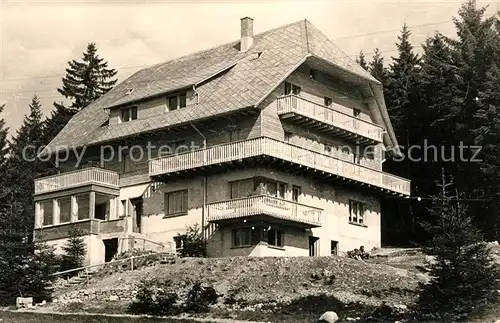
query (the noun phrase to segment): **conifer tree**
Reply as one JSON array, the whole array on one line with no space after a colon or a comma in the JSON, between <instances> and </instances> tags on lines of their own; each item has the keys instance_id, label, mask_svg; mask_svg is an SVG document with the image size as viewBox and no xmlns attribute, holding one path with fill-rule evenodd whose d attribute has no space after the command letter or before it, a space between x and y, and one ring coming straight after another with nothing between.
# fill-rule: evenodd
<instances>
[{"instance_id":1,"label":"conifer tree","mask_svg":"<svg viewBox=\"0 0 500 323\"><path fill-rule=\"evenodd\" d=\"M474 225L471 217L467 215L466 208L461 202L457 193L453 198L447 190L451 183L446 181L443 171L440 195L433 198L432 206L429 210L431 217L437 220L432 223L422 223L431 238L422 250L427 255L432 257L422 269L431 276L430 282L420 284L417 310L422 320L445 321L454 321L463 317L491 302L497 301L499 284L498 278L500 273L498 265L492 261L489 247L484 243L482 235Z\"/></svg>"},{"instance_id":2,"label":"conifer tree","mask_svg":"<svg viewBox=\"0 0 500 323\"><path fill-rule=\"evenodd\" d=\"M397 137L401 145L409 146L412 123L410 122L416 110L416 92L418 83L419 59L418 55L414 52L414 48L410 41L411 32L405 23L398 39L397 47L398 53L398 57L392 57L393 62L390 65L388 80L388 90L387 103L389 115Z\"/></svg>"},{"instance_id":3,"label":"conifer tree","mask_svg":"<svg viewBox=\"0 0 500 323\"><path fill-rule=\"evenodd\" d=\"M372 60L369 64L368 70L372 75L374 77L378 80L385 86L387 83L387 70L384 65L384 60L378 48L377 47L374 51L374 56L373 54Z\"/></svg>"},{"instance_id":4,"label":"conifer tree","mask_svg":"<svg viewBox=\"0 0 500 323\"><path fill-rule=\"evenodd\" d=\"M5 170L5 165L7 161L8 157L8 133L9 129L6 125L5 119L1 118L0 119L0 172L4 170ZM5 105L0 105L0 115L2 114L5 108ZM2 175L1 172L0 175Z\"/></svg>"},{"instance_id":5,"label":"conifer tree","mask_svg":"<svg viewBox=\"0 0 500 323\"><path fill-rule=\"evenodd\" d=\"M71 101L70 105L66 106L62 103L54 103L55 108L50 117L45 121L44 132L44 140L47 145L64 127L72 116L106 93L113 88L117 81L115 77L118 71L108 68L108 62L106 61L97 54L97 47L95 43L89 43L83 55L81 61L72 60L68 62L69 67L66 70L66 75L62 80L63 86L57 90L61 94L67 99Z\"/></svg>"},{"instance_id":6,"label":"conifer tree","mask_svg":"<svg viewBox=\"0 0 500 323\"><path fill-rule=\"evenodd\" d=\"M6 177L6 173L7 169L6 165L9 155L8 149L9 151L8 133L9 129L6 125L5 121L2 117L2 113L6 105L0 105L0 216L5 206L5 200L10 190Z\"/></svg>"},{"instance_id":7,"label":"conifer tree","mask_svg":"<svg viewBox=\"0 0 500 323\"><path fill-rule=\"evenodd\" d=\"M8 161L8 171L6 176L12 188L12 193L10 197L16 205L18 229L28 234L33 230L34 224L33 200L34 188L34 180L44 174L45 165L37 158L37 154L40 150L42 146L42 119L41 104L36 94L30 104L30 114L24 118L23 123L14 136L12 142L10 149L10 157Z\"/></svg>"},{"instance_id":8,"label":"conifer tree","mask_svg":"<svg viewBox=\"0 0 500 323\"><path fill-rule=\"evenodd\" d=\"M86 250L85 244L83 238L82 239L83 233L77 229L73 229L69 231L69 237L66 243L63 247L64 254L62 256L62 270L67 270L77 268L83 266L83 262L85 258Z\"/></svg>"},{"instance_id":9,"label":"conifer tree","mask_svg":"<svg viewBox=\"0 0 500 323\"><path fill-rule=\"evenodd\" d=\"M489 164L494 160L487 156L496 151L498 145L492 135L496 130L496 125L494 108L498 90L495 82L496 70L499 65L499 54L500 47L498 39L500 35L495 28L495 17L485 17L485 7L478 7L476 1L470 0L462 5L454 21L457 32L457 38L448 38L447 41L450 46L454 71L453 94L454 100L447 106L447 112L441 118L447 130L453 137L447 144L456 147L460 145L470 147L479 144L485 146L478 158L486 159ZM464 157L452 164L458 188L463 192L467 192L473 198L486 200L499 194L496 190L491 191L492 187L489 179L493 179L497 176L488 172L495 168L495 163L491 164L492 168L483 163L474 162L470 160L476 152L475 148L464 151ZM498 235L495 231L495 225L500 217L500 208L492 207L492 203L485 202L471 205L469 211L489 239L498 239Z\"/></svg>"},{"instance_id":10,"label":"conifer tree","mask_svg":"<svg viewBox=\"0 0 500 323\"><path fill-rule=\"evenodd\" d=\"M364 55L363 51L360 51L355 61L356 61L356 63L360 65L363 69L368 70L368 65Z\"/></svg>"}]
</instances>

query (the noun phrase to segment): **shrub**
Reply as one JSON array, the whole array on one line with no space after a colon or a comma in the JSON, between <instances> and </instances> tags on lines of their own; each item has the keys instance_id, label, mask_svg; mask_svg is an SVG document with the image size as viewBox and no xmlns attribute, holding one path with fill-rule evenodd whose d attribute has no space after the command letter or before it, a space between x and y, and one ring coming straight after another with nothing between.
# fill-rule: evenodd
<instances>
[{"instance_id":1,"label":"shrub","mask_svg":"<svg viewBox=\"0 0 500 323\"><path fill-rule=\"evenodd\" d=\"M192 225L194 226L187 227L186 234L182 236L182 250L180 252L181 257L206 257L206 242L204 238L200 228L198 224ZM178 236L181 236L179 233Z\"/></svg>"},{"instance_id":2,"label":"shrub","mask_svg":"<svg viewBox=\"0 0 500 323\"><path fill-rule=\"evenodd\" d=\"M219 296L213 287L209 286L204 287L198 282L193 285L188 294L185 306L185 312L200 313L207 312L209 309L209 305L215 304L217 301Z\"/></svg>"},{"instance_id":3,"label":"shrub","mask_svg":"<svg viewBox=\"0 0 500 323\"><path fill-rule=\"evenodd\" d=\"M130 304L128 311L134 314L167 315L175 315L180 312L180 308L177 304L179 299L178 295L174 292L170 290L170 281L148 280L144 280L139 284L139 288L136 296L137 300Z\"/></svg>"}]
</instances>

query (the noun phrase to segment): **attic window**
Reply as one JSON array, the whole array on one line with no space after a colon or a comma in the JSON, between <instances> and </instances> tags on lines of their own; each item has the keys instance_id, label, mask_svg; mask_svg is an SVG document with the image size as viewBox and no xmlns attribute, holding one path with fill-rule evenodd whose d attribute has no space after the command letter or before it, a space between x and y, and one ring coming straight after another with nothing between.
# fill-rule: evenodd
<instances>
[{"instance_id":1,"label":"attic window","mask_svg":"<svg viewBox=\"0 0 500 323\"><path fill-rule=\"evenodd\" d=\"M133 106L131 107L123 108L121 111L121 122L126 122L137 119L137 106Z\"/></svg>"},{"instance_id":2,"label":"attic window","mask_svg":"<svg viewBox=\"0 0 500 323\"><path fill-rule=\"evenodd\" d=\"M183 93L179 93L174 95L169 96L167 99L168 110L170 111L186 107L186 94L184 91Z\"/></svg>"},{"instance_id":3,"label":"attic window","mask_svg":"<svg viewBox=\"0 0 500 323\"><path fill-rule=\"evenodd\" d=\"M131 88L127 90L125 94L125 95L129 95L133 93L134 89L132 88Z\"/></svg>"}]
</instances>

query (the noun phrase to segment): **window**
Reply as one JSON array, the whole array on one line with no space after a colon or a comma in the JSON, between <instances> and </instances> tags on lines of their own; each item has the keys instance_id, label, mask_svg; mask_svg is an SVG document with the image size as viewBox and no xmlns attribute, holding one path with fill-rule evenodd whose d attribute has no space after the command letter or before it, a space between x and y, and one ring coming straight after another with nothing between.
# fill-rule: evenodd
<instances>
[{"instance_id":1,"label":"window","mask_svg":"<svg viewBox=\"0 0 500 323\"><path fill-rule=\"evenodd\" d=\"M188 210L188 190L177 191L173 192L165 193L165 216L173 216L182 214L186 214Z\"/></svg>"},{"instance_id":2,"label":"window","mask_svg":"<svg viewBox=\"0 0 500 323\"><path fill-rule=\"evenodd\" d=\"M301 194L301 188L297 186L293 185L295 186L292 186L292 201L297 202L299 201L299 197Z\"/></svg>"},{"instance_id":3,"label":"window","mask_svg":"<svg viewBox=\"0 0 500 323\"><path fill-rule=\"evenodd\" d=\"M78 209L78 220L88 219L89 217L89 194L80 194L82 195L77 195L76 198Z\"/></svg>"},{"instance_id":4,"label":"window","mask_svg":"<svg viewBox=\"0 0 500 323\"><path fill-rule=\"evenodd\" d=\"M100 203L95 205L95 218L98 219L102 220L106 220L107 214L107 203Z\"/></svg>"},{"instance_id":5,"label":"window","mask_svg":"<svg viewBox=\"0 0 500 323\"><path fill-rule=\"evenodd\" d=\"M229 133L229 142L233 142L238 141L243 139L241 129L233 129L235 130L231 130L227 133Z\"/></svg>"},{"instance_id":6,"label":"window","mask_svg":"<svg viewBox=\"0 0 500 323\"><path fill-rule=\"evenodd\" d=\"M282 230L270 229L272 230L268 230L267 234L268 238L268 245L280 247L283 247L284 245L283 239L284 237L284 233Z\"/></svg>"},{"instance_id":7,"label":"window","mask_svg":"<svg viewBox=\"0 0 500 323\"><path fill-rule=\"evenodd\" d=\"M333 241L332 239L331 244L331 255L333 256L337 256L338 254L338 241Z\"/></svg>"},{"instance_id":8,"label":"window","mask_svg":"<svg viewBox=\"0 0 500 323\"><path fill-rule=\"evenodd\" d=\"M365 204L354 200L350 200L349 203L349 222L355 223L358 224L364 224L365 222L364 216L365 210Z\"/></svg>"},{"instance_id":9,"label":"window","mask_svg":"<svg viewBox=\"0 0 500 323\"><path fill-rule=\"evenodd\" d=\"M361 110L356 108L355 109L354 107L353 112L354 117L358 118L360 116L361 112Z\"/></svg>"},{"instance_id":10,"label":"window","mask_svg":"<svg viewBox=\"0 0 500 323\"><path fill-rule=\"evenodd\" d=\"M254 183L253 179L244 179L246 180L242 180L231 182L230 183L230 197L231 199L235 199L244 197L251 196L254 190Z\"/></svg>"},{"instance_id":11,"label":"window","mask_svg":"<svg viewBox=\"0 0 500 323\"><path fill-rule=\"evenodd\" d=\"M137 106L132 106L134 107L128 107L121 110L121 122L126 122L137 119Z\"/></svg>"},{"instance_id":12,"label":"window","mask_svg":"<svg viewBox=\"0 0 500 323\"><path fill-rule=\"evenodd\" d=\"M283 183L276 182L272 181L268 181L265 183L267 190L267 194L272 195L270 196L277 197L283 199L284 199L285 195L285 184Z\"/></svg>"},{"instance_id":13,"label":"window","mask_svg":"<svg viewBox=\"0 0 500 323\"><path fill-rule=\"evenodd\" d=\"M126 216L127 214L127 200L121 200L121 216Z\"/></svg>"},{"instance_id":14,"label":"window","mask_svg":"<svg viewBox=\"0 0 500 323\"><path fill-rule=\"evenodd\" d=\"M58 199L60 223L65 223L70 222L71 218L71 197L63 197L65 198L60 198Z\"/></svg>"},{"instance_id":15,"label":"window","mask_svg":"<svg viewBox=\"0 0 500 323\"><path fill-rule=\"evenodd\" d=\"M170 111L186 107L186 92L170 96L167 98L168 110Z\"/></svg>"},{"instance_id":16,"label":"window","mask_svg":"<svg viewBox=\"0 0 500 323\"><path fill-rule=\"evenodd\" d=\"M43 225L45 226L54 224L53 223L53 204L52 200L47 200L49 201L44 201L40 203L43 216Z\"/></svg>"},{"instance_id":17,"label":"window","mask_svg":"<svg viewBox=\"0 0 500 323\"><path fill-rule=\"evenodd\" d=\"M301 91L301 87L294 84L287 82L285 82L285 93L283 94L288 95L292 94L295 95L299 95Z\"/></svg>"},{"instance_id":18,"label":"window","mask_svg":"<svg viewBox=\"0 0 500 323\"><path fill-rule=\"evenodd\" d=\"M332 107L331 106L333 102L333 100L332 99L328 97L324 97L324 106L328 107Z\"/></svg>"},{"instance_id":19,"label":"window","mask_svg":"<svg viewBox=\"0 0 500 323\"><path fill-rule=\"evenodd\" d=\"M238 247L251 246L251 228L243 228L239 229L233 229L232 232L232 246L234 247Z\"/></svg>"}]
</instances>

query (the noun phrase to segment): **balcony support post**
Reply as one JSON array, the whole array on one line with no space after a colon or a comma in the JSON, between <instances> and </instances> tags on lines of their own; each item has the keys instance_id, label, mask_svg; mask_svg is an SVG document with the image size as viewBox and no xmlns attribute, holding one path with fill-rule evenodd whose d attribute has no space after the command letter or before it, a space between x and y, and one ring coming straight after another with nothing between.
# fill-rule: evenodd
<instances>
[{"instance_id":1,"label":"balcony support post","mask_svg":"<svg viewBox=\"0 0 500 323\"><path fill-rule=\"evenodd\" d=\"M114 197L114 196L110 198L110 205L109 220L115 220L117 217L117 197Z\"/></svg>"},{"instance_id":2,"label":"balcony support post","mask_svg":"<svg viewBox=\"0 0 500 323\"><path fill-rule=\"evenodd\" d=\"M92 192L89 193L89 219L91 219L91 220L95 218L95 203L96 193L92 191Z\"/></svg>"},{"instance_id":3,"label":"balcony support post","mask_svg":"<svg viewBox=\"0 0 500 323\"><path fill-rule=\"evenodd\" d=\"M71 214L70 221L71 223L79 221L78 220L78 208L77 199L75 195L72 195L71 198Z\"/></svg>"},{"instance_id":4,"label":"balcony support post","mask_svg":"<svg viewBox=\"0 0 500 323\"><path fill-rule=\"evenodd\" d=\"M56 198L52 200L53 204L53 225L59 224L60 223L59 204Z\"/></svg>"}]
</instances>

